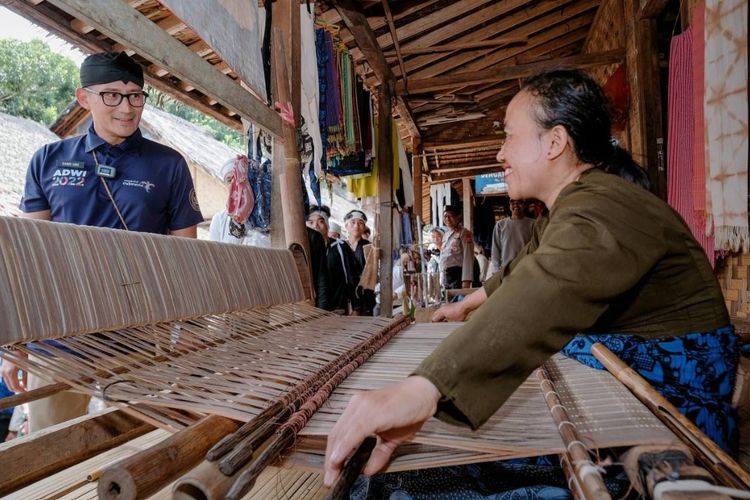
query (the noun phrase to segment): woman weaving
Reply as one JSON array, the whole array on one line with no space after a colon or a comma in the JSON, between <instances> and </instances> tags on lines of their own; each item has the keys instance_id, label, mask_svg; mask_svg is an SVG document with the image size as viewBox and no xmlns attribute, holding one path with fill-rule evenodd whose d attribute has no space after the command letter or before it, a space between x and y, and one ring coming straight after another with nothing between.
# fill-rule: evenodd
<instances>
[{"instance_id":1,"label":"woman weaving","mask_svg":"<svg viewBox=\"0 0 750 500\"><path fill-rule=\"evenodd\" d=\"M600 87L588 77L576 71L552 71L530 78L509 104L505 118L506 140L498 154L512 199L536 198L544 202L550 210L546 225L536 228L534 237L502 274L498 273L477 295L486 296L487 305L478 309L469 321L452 333L406 380L382 389L355 395L328 437L325 484L333 484L345 460L368 435L378 435L378 443L364 471L368 476L384 468L395 448L412 436L431 416L475 429L486 422L532 371L558 351L597 368L602 368L589 352L592 342L602 342L621 357L731 455L736 453L737 432L730 400L737 360L736 341L718 284L705 255L680 217L664 202L630 180L643 174L627 152L612 143L606 99Z\"/></svg>"}]
</instances>

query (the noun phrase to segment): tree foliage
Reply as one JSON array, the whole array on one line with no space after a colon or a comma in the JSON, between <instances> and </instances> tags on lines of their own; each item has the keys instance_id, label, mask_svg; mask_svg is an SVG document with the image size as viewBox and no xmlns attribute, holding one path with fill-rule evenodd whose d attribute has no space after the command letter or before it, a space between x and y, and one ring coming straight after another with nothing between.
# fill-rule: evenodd
<instances>
[{"instance_id":1,"label":"tree foliage","mask_svg":"<svg viewBox=\"0 0 750 500\"><path fill-rule=\"evenodd\" d=\"M27 118L50 125L58 115L72 100L78 83L79 70L73 61L52 51L46 43L38 39L27 42L10 39L0 39L0 112Z\"/></svg>"},{"instance_id":2,"label":"tree foliage","mask_svg":"<svg viewBox=\"0 0 750 500\"><path fill-rule=\"evenodd\" d=\"M230 146L242 150L246 149L242 134L226 126L220 122L201 112L174 99L160 91L151 87L146 89L149 94L149 103L158 108L169 113L182 118L189 122L199 126L206 130L213 138Z\"/></svg>"},{"instance_id":3,"label":"tree foliage","mask_svg":"<svg viewBox=\"0 0 750 500\"><path fill-rule=\"evenodd\" d=\"M52 51L44 41L37 39L27 42L10 39L0 39L0 111L12 115L27 118L49 125L53 123L61 111L65 109L75 97L75 89L79 86L79 69L71 59ZM149 95L149 103L156 107L186 120L203 128L216 139L244 151L245 145L241 134L217 121L153 88L147 88Z\"/></svg>"}]
</instances>

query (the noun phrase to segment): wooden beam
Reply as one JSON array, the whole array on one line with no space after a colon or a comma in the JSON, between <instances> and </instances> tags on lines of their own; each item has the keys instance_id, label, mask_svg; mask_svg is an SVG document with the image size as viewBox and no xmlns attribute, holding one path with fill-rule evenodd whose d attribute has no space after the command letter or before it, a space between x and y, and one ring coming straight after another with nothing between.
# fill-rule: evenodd
<instances>
[{"instance_id":1,"label":"wooden beam","mask_svg":"<svg viewBox=\"0 0 750 500\"><path fill-rule=\"evenodd\" d=\"M389 5L389 0L381 0L388 24L389 30L391 34L395 48L395 51L401 71L401 79L406 82L407 78L407 74L405 68L399 42L398 37Z\"/></svg>"},{"instance_id":2,"label":"wooden beam","mask_svg":"<svg viewBox=\"0 0 750 500\"><path fill-rule=\"evenodd\" d=\"M445 44L427 47L404 47L400 49L402 55L409 55L428 54L448 52L495 47L499 47L512 44L524 44L528 42L528 36L509 36L488 40L484 40L472 42L450 44ZM385 57L396 57L396 51L388 51L384 53Z\"/></svg>"},{"instance_id":3,"label":"wooden beam","mask_svg":"<svg viewBox=\"0 0 750 500\"><path fill-rule=\"evenodd\" d=\"M468 175L474 176L494 173L498 172L502 169L498 167L496 168L490 168L478 170L474 170L469 173L466 171L458 171L438 176L434 175L431 176L430 185L439 184L460 180L464 178Z\"/></svg>"},{"instance_id":4,"label":"wooden beam","mask_svg":"<svg viewBox=\"0 0 750 500\"><path fill-rule=\"evenodd\" d=\"M534 63L503 67L491 70L463 73L447 76L441 76L430 78L410 81L408 87L408 93L426 93L459 85L469 84L473 85L498 82L527 77L544 70L556 68L565 69L581 69L606 64L610 64L622 62L625 54L623 49L616 49L607 52L587 54ZM396 87L397 94L402 94L407 91L399 81Z\"/></svg>"},{"instance_id":5,"label":"wooden beam","mask_svg":"<svg viewBox=\"0 0 750 500\"><path fill-rule=\"evenodd\" d=\"M333 0L333 4L344 22L352 33L356 42L374 73L380 84L387 84L394 81L394 76L372 31L369 26L366 17L357 7L352 0Z\"/></svg>"},{"instance_id":6,"label":"wooden beam","mask_svg":"<svg viewBox=\"0 0 750 500\"><path fill-rule=\"evenodd\" d=\"M416 216L422 218L423 214L422 203L423 194L422 183L422 174L423 168L422 164L423 158L421 151L420 139L412 137L412 167L413 189L413 196L414 200L413 211Z\"/></svg>"},{"instance_id":7,"label":"wooden beam","mask_svg":"<svg viewBox=\"0 0 750 500\"><path fill-rule=\"evenodd\" d=\"M636 68L638 79L638 87L632 90L639 93L640 121L641 137L646 156L646 166L649 176L652 192L664 200L667 198L666 148L665 135L662 118L662 107L657 40L657 28L655 19L635 20Z\"/></svg>"},{"instance_id":8,"label":"wooden beam","mask_svg":"<svg viewBox=\"0 0 750 500\"><path fill-rule=\"evenodd\" d=\"M0 399L0 410L3 410L24 404L25 403L35 401L46 398L50 396L66 390L71 389L70 385L63 383L55 383L43 386L36 389L14 394L14 395Z\"/></svg>"},{"instance_id":9,"label":"wooden beam","mask_svg":"<svg viewBox=\"0 0 750 500\"><path fill-rule=\"evenodd\" d=\"M392 142L391 137L391 97L389 85L381 85L379 89L377 106L378 112L377 123L379 140L377 145L378 171L378 205L380 211L378 221L378 236L380 252L380 261L379 280L381 288L380 316L391 317L393 312L392 283L393 252L394 247L393 228L393 170L392 166L393 158L391 147Z\"/></svg>"},{"instance_id":10,"label":"wooden beam","mask_svg":"<svg viewBox=\"0 0 750 500\"><path fill-rule=\"evenodd\" d=\"M154 427L126 414L121 410L111 408L101 414L86 416L36 432L22 439L13 440L0 445L0 489L0 495L4 495L112 448L153 430Z\"/></svg>"},{"instance_id":11,"label":"wooden beam","mask_svg":"<svg viewBox=\"0 0 750 500\"><path fill-rule=\"evenodd\" d=\"M416 56L406 61L407 70L413 78L424 78L436 76L462 68L466 71L474 71L493 66L501 61L510 61L516 56L552 39L583 26L587 26L591 23L587 12L598 4L598 0L583 0L575 3L568 0L557 2L540 2L531 7L520 9L528 3L518 0L509 0L505 2L499 2L491 7L460 20L445 27L429 33L414 42L423 45L439 45L442 39L451 38L452 43L479 41L503 34L507 36L528 36L529 40L526 45L518 47L508 47L502 50L490 49L479 50L471 53L448 56L441 54ZM487 17L498 17L499 20L484 27ZM468 34L456 39L452 39L459 28ZM394 72L398 73L398 68L394 68Z\"/></svg>"},{"instance_id":12,"label":"wooden beam","mask_svg":"<svg viewBox=\"0 0 750 500\"><path fill-rule=\"evenodd\" d=\"M411 22L402 26L397 29L397 37L402 40L412 39L420 35L434 31L450 23L452 20L459 19L484 6L494 3L494 0L459 0L448 4L441 8L433 11L425 15L418 17ZM382 49L390 49L394 44L394 40L390 33L386 32L375 40ZM355 59L359 59L360 55L356 51L352 51L352 55ZM434 44L422 44L425 46ZM489 18L485 17L485 21Z\"/></svg>"},{"instance_id":13,"label":"wooden beam","mask_svg":"<svg viewBox=\"0 0 750 500\"><path fill-rule=\"evenodd\" d=\"M474 209L473 196L470 178L465 176L462 180L462 190L463 218L463 227L464 227L473 232L473 207Z\"/></svg>"},{"instance_id":14,"label":"wooden beam","mask_svg":"<svg viewBox=\"0 0 750 500\"><path fill-rule=\"evenodd\" d=\"M669 2L669 0L646 0L641 2L640 8L638 12L637 20L641 20L654 18L660 15Z\"/></svg>"},{"instance_id":15,"label":"wooden beam","mask_svg":"<svg viewBox=\"0 0 750 500\"><path fill-rule=\"evenodd\" d=\"M390 67L386 61L365 16L357 8L351 0L334 0L333 4L353 34L358 45L381 85L385 84L390 87L394 84L395 79ZM419 131L407 104L401 99L396 99L396 107L400 121L405 124L413 137L419 137Z\"/></svg>"},{"instance_id":16,"label":"wooden beam","mask_svg":"<svg viewBox=\"0 0 750 500\"><path fill-rule=\"evenodd\" d=\"M488 135L486 136L476 137L472 139L462 139L450 141L434 142L425 142L423 145L425 150L428 149L442 150L459 149L491 145L500 145L504 138L500 135Z\"/></svg>"},{"instance_id":17,"label":"wooden beam","mask_svg":"<svg viewBox=\"0 0 750 500\"><path fill-rule=\"evenodd\" d=\"M463 171L478 170L490 168L497 168L499 171L501 166L500 163L495 162L493 163L477 165L467 165L462 167L444 168L433 169L429 172L433 175L438 175L448 173Z\"/></svg>"},{"instance_id":18,"label":"wooden beam","mask_svg":"<svg viewBox=\"0 0 750 500\"><path fill-rule=\"evenodd\" d=\"M118 42L131 47L182 80L187 81L202 93L213 96L228 108L278 136L282 133L280 118L276 113L232 80L219 72L209 63L205 61L131 7L119 0L48 0L49 3L96 28L99 32Z\"/></svg>"}]
</instances>

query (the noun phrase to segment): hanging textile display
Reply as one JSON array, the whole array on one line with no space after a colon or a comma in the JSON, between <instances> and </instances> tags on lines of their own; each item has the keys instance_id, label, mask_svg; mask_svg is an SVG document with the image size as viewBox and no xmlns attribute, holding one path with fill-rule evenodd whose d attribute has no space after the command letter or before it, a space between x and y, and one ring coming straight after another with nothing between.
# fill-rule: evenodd
<instances>
[{"instance_id":1,"label":"hanging textile display","mask_svg":"<svg viewBox=\"0 0 750 500\"><path fill-rule=\"evenodd\" d=\"M248 150L248 178L255 200L255 204L248 221L250 227L266 232L270 230L271 216L272 181L271 146L273 140L269 134L260 130L254 131L252 125L249 131Z\"/></svg>"},{"instance_id":2,"label":"hanging textile display","mask_svg":"<svg viewBox=\"0 0 750 500\"><path fill-rule=\"evenodd\" d=\"M747 0L707 0L703 35L705 42L704 90L703 99L705 127L705 163L708 170L707 227L714 230L716 249L727 251L747 250L748 236L747 182L748 176L748 82L747 36L748 20Z\"/></svg>"},{"instance_id":3,"label":"hanging textile display","mask_svg":"<svg viewBox=\"0 0 750 500\"><path fill-rule=\"evenodd\" d=\"M397 141L397 145L399 165L401 176L401 184L404 194L404 202L403 207L412 207L414 204L414 193L412 173L410 157L407 154L405 146L398 132L398 127L394 127L396 132L395 136Z\"/></svg>"},{"instance_id":4,"label":"hanging textile display","mask_svg":"<svg viewBox=\"0 0 750 500\"><path fill-rule=\"evenodd\" d=\"M705 236L705 217L700 217L694 208L693 197L693 153L695 137L695 129L693 121L693 76L692 53L693 32L691 27L684 32L672 38L671 44L668 89L669 94L668 105L668 162L668 202L685 220L695 237L701 244L713 267L715 256L712 239ZM705 199L705 189L698 195Z\"/></svg>"},{"instance_id":5,"label":"hanging textile display","mask_svg":"<svg viewBox=\"0 0 750 500\"><path fill-rule=\"evenodd\" d=\"M315 31L319 89L319 121L321 140L324 150L324 156L321 160L321 166L326 172L339 176L368 173L372 170L371 113L370 96L356 75L348 49L338 38L338 28L325 25Z\"/></svg>"},{"instance_id":6,"label":"hanging textile display","mask_svg":"<svg viewBox=\"0 0 750 500\"><path fill-rule=\"evenodd\" d=\"M702 245L706 242L704 248L714 249L713 229L707 227L707 214L706 210L707 192L707 177L705 161L705 128L703 103L705 72L705 41L703 36L705 16L705 2L701 0L696 5L693 12L693 18L691 24L693 36L692 54L693 84L692 104L694 131L694 141L692 150L693 160L692 182L693 204L694 213L703 231L699 240Z\"/></svg>"},{"instance_id":7,"label":"hanging textile display","mask_svg":"<svg viewBox=\"0 0 750 500\"><path fill-rule=\"evenodd\" d=\"M323 152L321 137L319 110L319 85L318 68L316 56L316 37L312 9L308 10L309 5L302 4L300 8L300 47L301 69L301 107L302 127L306 128L306 132L312 143L314 173L318 177L322 176L321 156ZM312 173L309 178L312 182Z\"/></svg>"},{"instance_id":8,"label":"hanging textile display","mask_svg":"<svg viewBox=\"0 0 750 500\"><path fill-rule=\"evenodd\" d=\"M447 183L437 184L430 186L430 198L432 201L432 220L434 225L438 226L442 224L442 214L445 206L451 204L451 186L449 182Z\"/></svg>"},{"instance_id":9,"label":"hanging textile display","mask_svg":"<svg viewBox=\"0 0 750 500\"><path fill-rule=\"evenodd\" d=\"M357 198L373 197L378 195L378 183L379 161L377 157L372 157L372 170L368 174L347 176L347 189ZM399 152L399 145L398 130L394 120L391 118L391 137L392 141L391 148L393 175L393 188L397 189L401 182L401 172ZM373 125L374 133L374 144L378 144L379 136L377 127Z\"/></svg>"}]
</instances>

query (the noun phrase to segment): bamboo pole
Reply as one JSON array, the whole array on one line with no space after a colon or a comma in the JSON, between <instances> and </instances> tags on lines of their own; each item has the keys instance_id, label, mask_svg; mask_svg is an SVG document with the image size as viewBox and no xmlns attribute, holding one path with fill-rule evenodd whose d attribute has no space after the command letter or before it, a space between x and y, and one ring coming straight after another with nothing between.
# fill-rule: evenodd
<instances>
[{"instance_id":1,"label":"bamboo pole","mask_svg":"<svg viewBox=\"0 0 750 500\"><path fill-rule=\"evenodd\" d=\"M158 491L200 462L208 449L222 437L236 430L238 426L236 422L220 416L213 415L204 418L193 425L171 436L157 445L119 462L104 470L98 484L98 492L99 498L110 500L145 498Z\"/></svg>"},{"instance_id":2,"label":"bamboo pole","mask_svg":"<svg viewBox=\"0 0 750 500\"><path fill-rule=\"evenodd\" d=\"M219 462L204 460L203 462L176 481L172 489L172 500L219 500L224 499L227 491L229 490L236 478L235 476L226 476L219 469Z\"/></svg>"},{"instance_id":3,"label":"bamboo pole","mask_svg":"<svg viewBox=\"0 0 750 500\"><path fill-rule=\"evenodd\" d=\"M628 366L616 355L602 344L597 343L592 346L592 352L599 361L679 437L707 466L710 471L726 485L743 490L750 490L750 475L746 472L727 454L659 393L642 377L634 370Z\"/></svg>"},{"instance_id":4,"label":"bamboo pole","mask_svg":"<svg viewBox=\"0 0 750 500\"><path fill-rule=\"evenodd\" d=\"M544 396L553 418L558 425L558 430L565 446L566 450L563 454L571 468L584 499L606 500L611 498L599 471L592 462L587 448L580 439L574 425L569 418L566 408L562 404L544 365L536 372Z\"/></svg>"}]
</instances>

